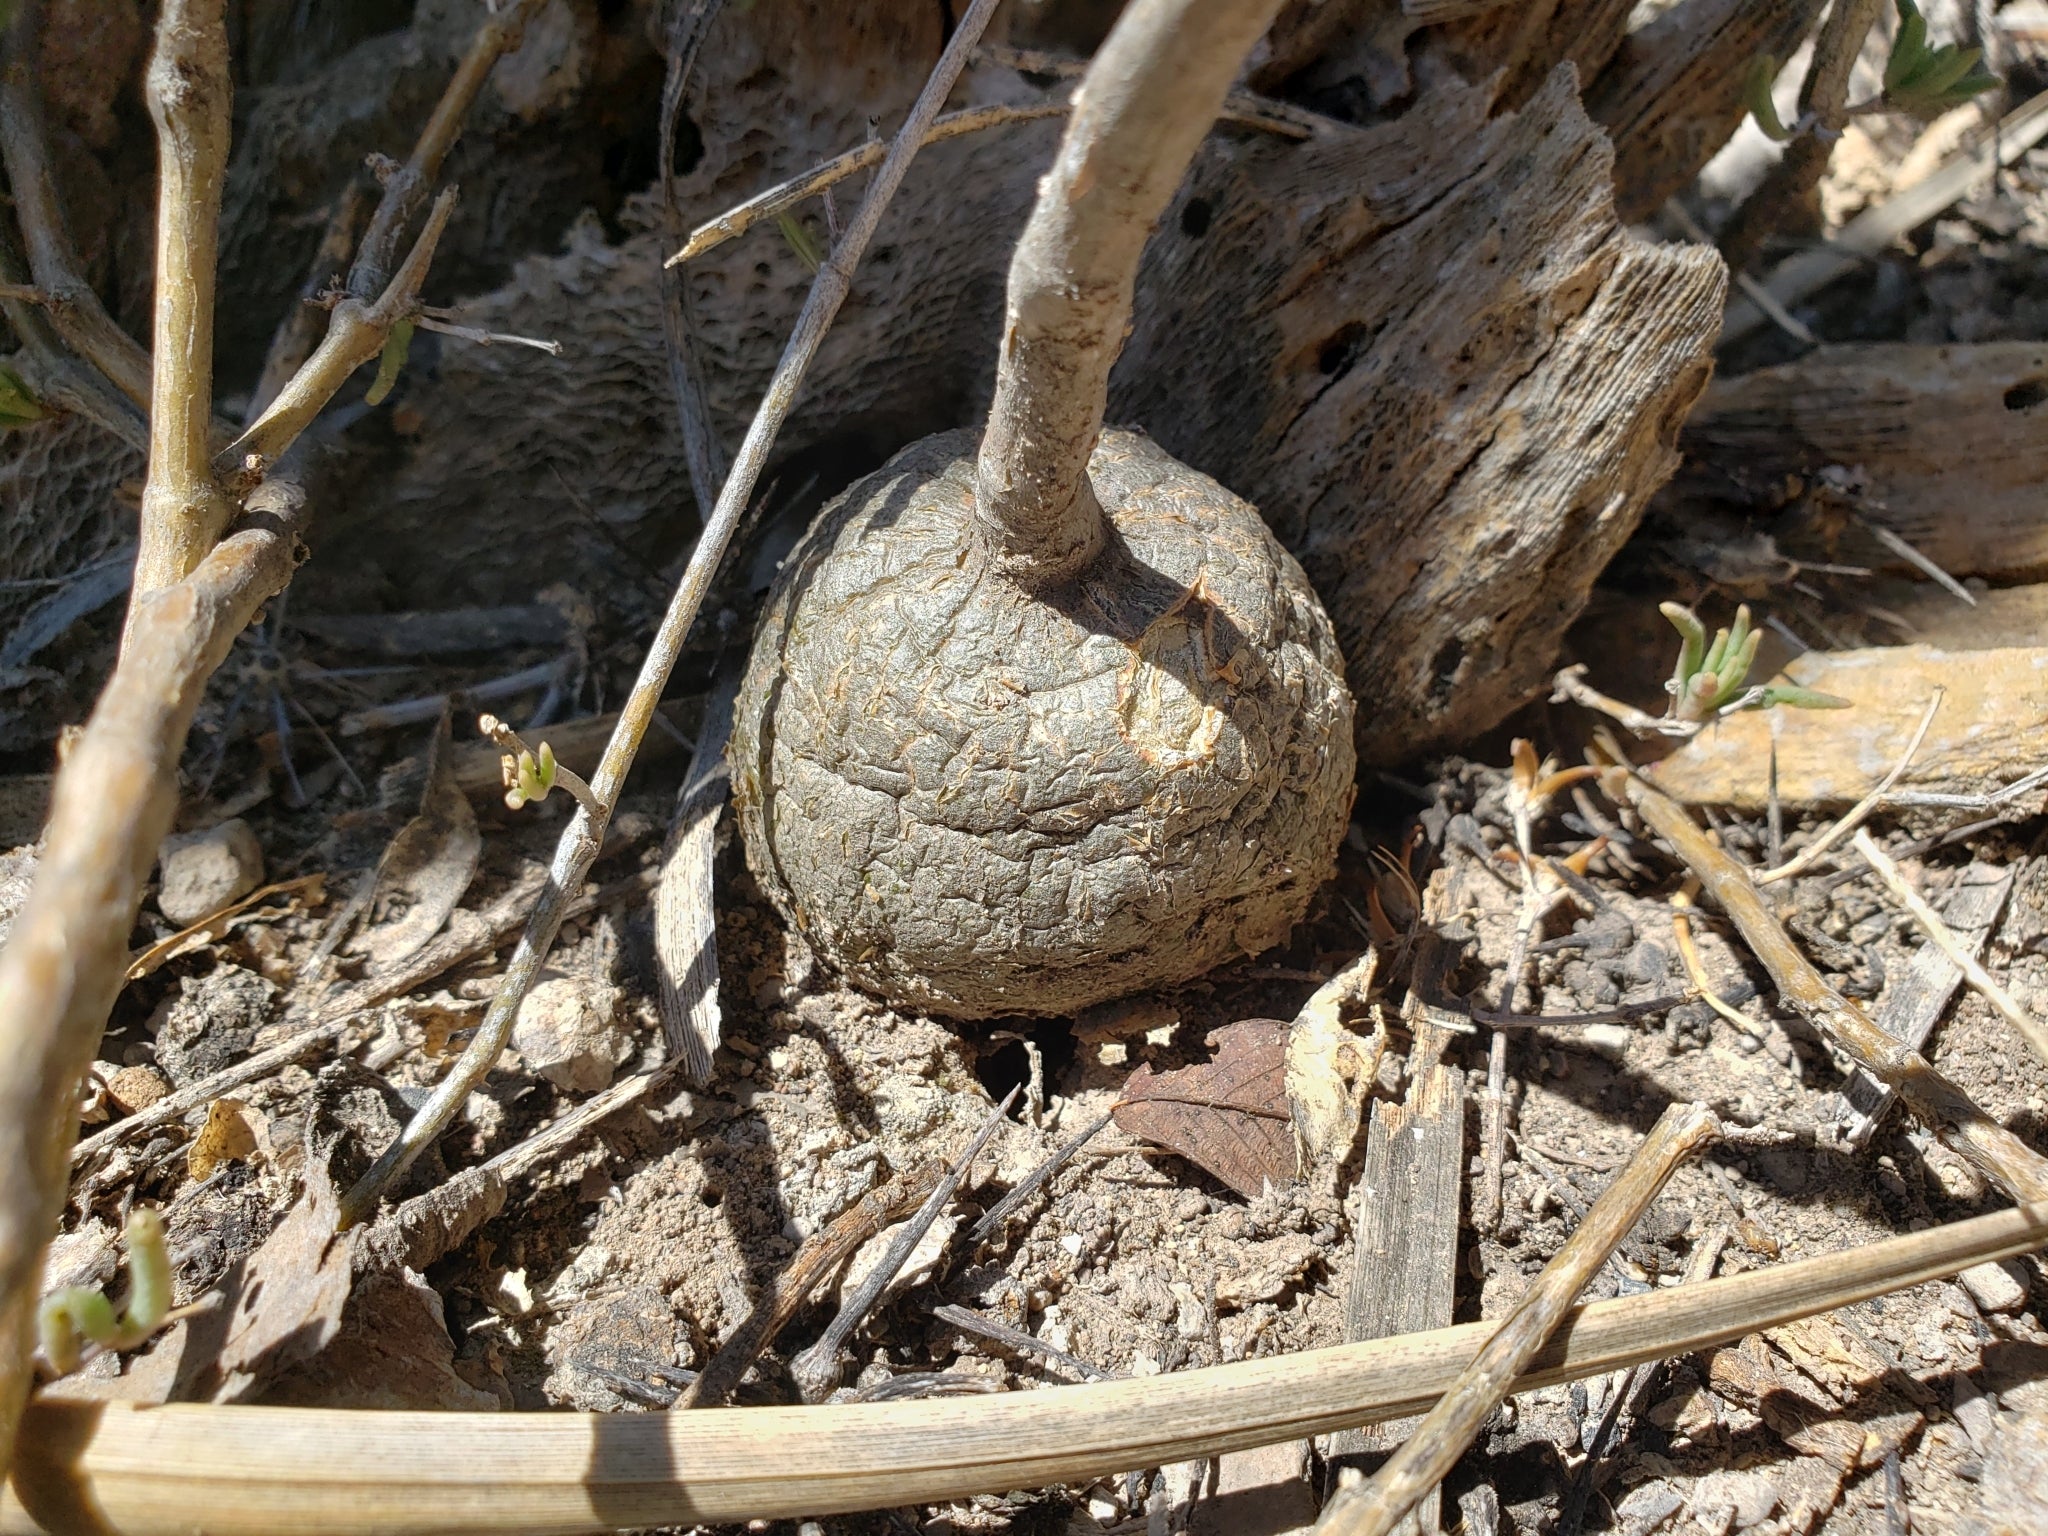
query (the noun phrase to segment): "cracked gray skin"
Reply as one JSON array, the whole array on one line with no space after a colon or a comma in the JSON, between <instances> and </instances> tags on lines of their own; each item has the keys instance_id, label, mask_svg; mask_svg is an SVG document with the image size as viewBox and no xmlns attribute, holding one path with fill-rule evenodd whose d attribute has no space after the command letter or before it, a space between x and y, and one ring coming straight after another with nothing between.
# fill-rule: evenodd
<instances>
[{"instance_id":1,"label":"cracked gray skin","mask_svg":"<svg viewBox=\"0 0 2048 1536\"><path fill-rule=\"evenodd\" d=\"M966 1020L1008 1014L1062 1015L1146 988L1174 985L1283 940L1333 868L1354 793L1353 711L1332 626L1301 570L1251 506L1134 432L1107 430L1090 458L1089 477L1111 525L1105 552L1066 587L1034 596L994 569L974 525L975 433L955 432L920 440L830 504L788 559L758 628L729 747L735 805L751 868L772 902L834 970L893 1004Z\"/></svg>"}]
</instances>

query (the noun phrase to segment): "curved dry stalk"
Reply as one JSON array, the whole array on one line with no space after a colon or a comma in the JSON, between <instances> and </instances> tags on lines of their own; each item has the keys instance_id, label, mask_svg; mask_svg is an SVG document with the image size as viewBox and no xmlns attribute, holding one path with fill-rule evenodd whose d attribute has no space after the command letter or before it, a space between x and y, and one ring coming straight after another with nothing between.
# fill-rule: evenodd
<instances>
[{"instance_id":1,"label":"curved dry stalk","mask_svg":"<svg viewBox=\"0 0 2048 1536\"><path fill-rule=\"evenodd\" d=\"M286 585L300 555L301 501L295 488L275 481L252 493L247 523L214 548L186 580L136 598L120 662L57 778L35 883L0 958L0 1166L10 1171L0 1182L0 1470L28 1380L28 1336L45 1247L62 1210L77 1122L76 1095L128 966L127 942L150 868L176 811L175 767L204 684L260 605Z\"/></svg>"},{"instance_id":2,"label":"curved dry stalk","mask_svg":"<svg viewBox=\"0 0 2048 1536\"><path fill-rule=\"evenodd\" d=\"M836 1407L718 1409L659 1414L389 1412L182 1405L148 1406L48 1399L35 1404L11 1491L0 1495L0 1536L30 1536L38 1512L51 1528L149 1534L202 1526L223 1536L268 1536L280 1530L359 1536L428 1531L501 1535L706 1524L901 1506L1094 1478L1105 1468L1152 1466L1420 1413L1450 1387L1496 1327L1479 1323L1316 1351L1156 1376L977 1398ZM1513 1386L1515 1392L1681 1355L2048 1243L2048 1204L2034 1204L1837 1253L1572 1309Z\"/></svg>"},{"instance_id":3,"label":"curved dry stalk","mask_svg":"<svg viewBox=\"0 0 2048 1536\"><path fill-rule=\"evenodd\" d=\"M579 808L559 840L545 885L478 1031L458 1061L401 1133L341 1201L343 1225L359 1222L373 1209L383 1190L432 1142L503 1052L519 1009L563 920L565 908L601 849L606 824L710 582L748 503L805 373L851 285L852 273L992 13L998 0L975 0L960 21L842 239L819 270L777 369L650 647L590 785L603 815Z\"/></svg>"},{"instance_id":4,"label":"curved dry stalk","mask_svg":"<svg viewBox=\"0 0 2048 1536\"><path fill-rule=\"evenodd\" d=\"M1338 1491L1315 1526L1316 1536L1384 1536L1450 1471L1562 1319L1571 1304L1602 1267L1679 1165L1720 1133L1718 1119L1700 1104L1674 1104L1667 1109L1630 1162L1603 1192L1586 1217L1456 1379L1369 1483Z\"/></svg>"},{"instance_id":5,"label":"curved dry stalk","mask_svg":"<svg viewBox=\"0 0 2048 1536\"><path fill-rule=\"evenodd\" d=\"M1109 376L1129 325L1137 267L1153 226L1178 188L1242 61L1280 9L1281 0L1132 0L1087 70L1066 132L1012 260L996 388L977 464L977 520L996 565L1028 588L1056 586L1086 569L1105 541L1102 511L1088 482L1087 465L1102 428Z\"/></svg>"},{"instance_id":6,"label":"curved dry stalk","mask_svg":"<svg viewBox=\"0 0 2048 1536\"><path fill-rule=\"evenodd\" d=\"M0 65L0 146L34 281L54 328L69 346L144 414L150 409L151 362L143 348L114 322L83 275L67 231L51 173L37 65L44 10L42 0L18 0L6 38L6 58Z\"/></svg>"},{"instance_id":7,"label":"curved dry stalk","mask_svg":"<svg viewBox=\"0 0 2048 1536\"><path fill-rule=\"evenodd\" d=\"M131 601L185 579L215 544L237 510L210 467L215 286L221 201L229 152L231 95L224 0L167 0L160 14L156 44L146 75L146 96L159 141L159 186L156 249L150 446Z\"/></svg>"}]
</instances>

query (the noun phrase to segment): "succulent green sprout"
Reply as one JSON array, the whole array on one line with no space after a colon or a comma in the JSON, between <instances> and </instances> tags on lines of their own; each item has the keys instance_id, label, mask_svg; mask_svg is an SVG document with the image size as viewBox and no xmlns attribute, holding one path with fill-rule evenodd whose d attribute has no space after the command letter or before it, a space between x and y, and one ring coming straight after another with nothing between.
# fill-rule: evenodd
<instances>
[{"instance_id":1,"label":"succulent green sprout","mask_svg":"<svg viewBox=\"0 0 2048 1536\"><path fill-rule=\"evenodd\" d=\"M1718 630L1710 643L1703 625L1693 611L1675 602L1664 602L1658 609L1681 635L1681 651L1667 690L1673 696L1668 716L1681 721L1701 722L1743 710L1779 706L1806 708L1846 708L1850 701L1794 684L1749 685L1748 680L1763 634L1753 627L1748 606L1739 606L1731 626Z\"/></svg>"},{"instance_id":2,"label":"succulent green sprout","mask_svg":"<svg viewBox=\"0 0 2048 1536\"><path fill-rule=\"evenodd\" d=\"M785 241L810 272L814 274L822 267L824 253L809 230L789 212L778 216L778 227Z\"/></svg>"},{"instance_id":3,"label":"succulent green sprout","mask_svg":"<svg viewBox=\"0 0 2048 1536\"><path fill-rule=\"evenodd\" d=\"M80 1286L61 1288L43 1299L38 1312L39 1343L44 1360L59 1377L79 1367L88 1341L104 1350L130 1350L149 1340L171 1316L173 1278L162 1216L154 1209L139 1206L130 1213L124 1233L129 1279L129 1298L118 1317L109 1299L98 1289Z\"/></svg>"},{"instance_id":4,"label":"succulent green sprout","mask_svg":"<svg viewBox=\"0 0 2048 1536\"><path fill-rule=\"evenodd\" d=\"M380 354L377 374L365 397L365 404L379 406L389 396L407 360L416 328L414 322L408 319L399 321L392 327Z\"/></svg>"},{"instance_id":5,"label":"succulent green sprout","mask_svg":"<svg viewBox=\"0 0 2048 1536\"><path fill-rule=\"evenodd\" d=\"M1794 130L1784 125L1777 112L1772 92L1779 70L1778 60L1771 54L1762 54L1755 60L1745 81L1742 98L1743 103L1766 136L1776 142L1788 142L1794 135Z\"/></svg>"},{"instance_id":6,"label":"succulent green sprout","mask_svg":"<svg viewBox=\"0 0 2048 1536\"><path fill-rule=\"evenodd\" d=\"M1982 50L1950 44L1930 48L1927 41L1927 25L1914 0L1895 0L1900 24L1885 71L1882 102L1887 108L1928 120L1999 84L1999 78L1981 67Z\"/></svg>"},{"instance_id":7,"label":"succulent green sprout","mask_svg":"<svg viewBox=\"0 0 2048 1536\"><path fill-rule=\"evenodd\" d=\"M0 367L0 428L23 426L43 419L48 413L24 381L13 370Z\"/></svg>"},{"instance_id":8,"label":"succulent green sprout","mask_svg":"<svg viewBox=\"0 0 2048 1536\"><path fill-rule=\"evenodd\" d=\"M550 745L543 740L537 752L521 751L513 761L508 778L505 802L509 809L518 810L528 803L544 800L557 783L558 765Z\"/></svg>"}]
</instances>

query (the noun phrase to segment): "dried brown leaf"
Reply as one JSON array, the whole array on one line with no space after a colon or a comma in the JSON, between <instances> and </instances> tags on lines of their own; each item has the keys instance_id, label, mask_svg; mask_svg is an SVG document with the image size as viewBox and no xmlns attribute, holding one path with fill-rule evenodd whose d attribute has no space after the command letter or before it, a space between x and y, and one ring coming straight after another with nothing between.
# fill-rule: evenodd
<instances>
[{"instance_id":1,"label":"dried brown leaf","mask_svg":"<svg viewBox=\"0 0 2048 1536\"><path fill-rule=\"evenodd\" d=\"M1227 1026L1208 1037L1216 1054L1211 1061L1160 1074L1143 1064L1129 1078L1113 1115L1119 1128L1182 1155L1248 1198L1258 1197L1267 1182L1279 1187L1294 1178L1295 1158L1286 1084L1286 1045L1291 1025L1281 1020L1251 1019Z\"/></svg>"},{"instance_id":2,"label":"dried brown leaf","mask_svg":"<svg viewBox=\"0 0 2048 1536\"><path fill-rule=\"evenodd\" d=\"M298 1203L228 1284L225 1335L217 1361L219 1380L211 1395L217 1403L251 1398L288 1366L311 1359L336 1338L351 1289L353 1267L350 1235L336 1232L340 1204L328 1170L328 1158L309 1149L304 1163L307 1186Z\"/></svg>"},{"instance_id":3,"label":"dried brown leaf","mask_svg":"<svg viewBox=\"0 0 2048 1536\"><path fill-rule=\"evenodd\" d=\"M477 871L482 843L474 811L460 787L452 767L450 711L445 707L430 750L427 777L418 814L393 838L377 868L375 901L385 919L359 934L353 948L380 966L405 960L426 945L448 920Z\"/></svg>"},{"instance_id":4,"label":"dried brown leaf","mask_svg":"<svg viewBox=\"0 0 2048 1536\"><path fill-rule=\"evenodd\" d=\"M131 982L151 974L168 961L214 943L245 922L287 915L294 911L319 904L324 899L325 872L264 886L134 954L125 979ZM277 912L257 912L250 910L273 896L289 894L297 897L303 892L303 900L295 900Z\"/></svg>"},{"instance_id":5,"label":"dried brown leaf","mask_svg":"<svg viewBox=\"0 0 2048 1536\"><path fill-rule=\"evenodd\" d=\"M213 1101L208 1110L207 1118L187 1151L187 1172L194 1181L204 1181L222 1163L244 1160L255 1154L267 1140L267 1123L263 1116L243 1101L228 1096Z\"/></svg>"}]
</instances>

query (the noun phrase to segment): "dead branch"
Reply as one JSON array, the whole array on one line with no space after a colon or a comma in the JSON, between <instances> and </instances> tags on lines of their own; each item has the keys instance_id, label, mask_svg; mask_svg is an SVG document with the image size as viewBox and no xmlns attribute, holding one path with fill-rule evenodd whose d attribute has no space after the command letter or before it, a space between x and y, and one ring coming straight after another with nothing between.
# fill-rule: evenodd
<instances>
[{"instance_id":1,"label":"dead branch","mask_svg":"<svg viewBox=\"0 0 2048 1536\"><path fill-rule=\"evenodd\" d=\"M237 508L210 469L215 285L221 200L229 149L231 95L224 0L168 0L160 15L155 50L146 73L146 95L160 145L150 447L133 586L134 599L182 580L198 565L232 519Z\"/></svg>"},{"instance_id":2,"label":"dead branch","mask_svg":"<svg viewBox=\"0 0 2048 1536\"><path fill-rule=\"evenodd\" d=\"M1599 1271L1679 1165L1718 1134L1718 1120L1704 1105L1670 1105L1630 1162L1601 1195L1584 1220L1446 1392L1369 1484L1339 1490L1316 1525L1317 1536L1384 1536L1452 1468L1589 1281Z\"/></svg>"},{"instance_id":3,"label":"dead branch","mask_svg":"<svg viewBox=\"0 0 2048 1536\"><path fill-rule=\"evenodd\" d=\"M284 588L301 554L302 504L295 487L270 481L249 497L250 516L182 581L136 597L120 661L88 723L57 776L37 879L0 960L0 1165L12 1171L0 1184L0 1460L29 1380L27 1345L43 1251L61 1213L76 1125L75 1097L127 968L127 945L145 882L175 813L175 767L204 683L263 602Z\"/></svg>"},{"instance_id":4,"label":"dead branch","mask_svg":"<svg viewBox=\"0 0 2048 1536\"><path fill-rule=\"evenodd\" d=\"M477 97L498 61L517 46L529 21L544 0L517 0L504 10L487 16L434 108L408 160L398 167L384 161L377 165L385 186L347 279L347 296L365 305L395 285L394 270L406 227L422 206Z\"/></svg>"},{"instance_id":5,"label":"dead branch","mask_svg":"<svg viewBox=\"0 0 2048 1536\"><path fill-rule=\"evenodd\" d=\"M366 1216L389 1181L410 1165L441 1130L502 1052L522 1001L559 929L570 893L576 891L602 845L604 828L715 571L748 503L798 386L851 285L851 274L994 9L996 0L975 0L960 21L843 237L820 269L779 365L664 616L591 784L603 817L580 808L558 842L549 877L482 1024L463 1055L401 1134L342 1200L342 1221L350 1225Z\"/></svg>"},{"instance_id":6,"label":"dead branch","mask_svg":"<svg viewBox=\"0 0 2048 1536\"><path fill-rule=\"evenodd\" d=\"M2024 1009L1990 974L1974 954L1962 947L1941 917L1913 887L1896 864L1884 853L1866 829L1858 829L1852 842L1890 892L1904 905L1924 934L1965 976L1973 988L2015 1029L2040 1058L2048 1061L2048 1028Z\"/></svg>"},{"instance_id":7,"label":"dead branch","mask_svg":"<svg viewBox=\"0 0 2048 1536\"><path fill-rule=\"evenodd\" d=\"M1890 1087L1939 1139L2017 1201L2034 1201L2048 1196L2048 1162L1983 1111L1964 1091L1936 1069L1919 1053L1878 1029L1861 1008L1831 988L1793 943L1744 869L1705 835L1680 804L1617 768L1603 778L1603 788L1613 800L1632 806L1654 832L1664 838L1725 912L1769 972L1786 1002L1875 1078Z\"/></svg>"},{"instance_id":8,"label":"dead branch","mask_svg":"<svg viewBox=\"0 0 2048 1536\"><path fill-rule=\"evenodd\" d=\"M1848 117L1845 111L1852 72L1862 45L1876 21L1884 0L1839 0L1831 8L1815 40L1814 53L1799 96L1800 121L1794 137L1764 179L1736 211L1721 234L1719 249L1733 271L1745 269L1788 214L1810 195L1825 170Z\"/></svg>"},{"instance_id":9,"label":"dead branch","mask_svg":"<svg viewBox=\"0 0 2048 1536\"><path fill-rule=\"evenodd\" d=\"M82 273L67 230L51 174L38 73L38 56L44 11L42 0L20 0L7 32L5 65L0 65L0 154L4 154L8 183L27 248L30 267L53 326L77 355L99 370L116 389L145 414L150 410L151 363L141 346L115 323Z\"/></svg>"},{"instance_id":10,"label":"dead branch","mask_svg":"<svg viewBox=\"0 0 2048 1536\"><path fill-rule=\"evenodd\" d=\"M1445 1392L1495 1330L1484 1322L1312 1352L1043 1392L847 1408L756 1408L645 1415L362 1412L175 1404L151 1407L45 1398L32 1408L12 1489L0 1494L0 1536L32 1536L38 1511L56 1529L83 1506L106 1532L159 1531L175 1521L250 1536L308 1527L367 1535L421 1530L513 1536L550 1531L699 1524L898 1506L1097 1477L1104 1467L1146 1467L1418 1413ZM2037 1204L1739 1275L1572 1309L1512 1388L1518 1392L1705 1348L2048 1243L2048 1204Z\"/></svg>"},{"instance_id":11,"label":"dead branch","mask_svg":"<svg viewBox=\"0 0 2048 1536\"><path fill-rule=\"evenodd\" d=\"M454 209L455 193L452 187L441 194L410 253L374 303L349 294L337 302L326 335L307 361L280 390L261 416L214 459L215 472L231 484L262 474L278 461L358 367L379 355L393 326L411 314L438 242ZM365 238L366 251L375 232L375 223Z\"/></svg>"}]
</instances>

